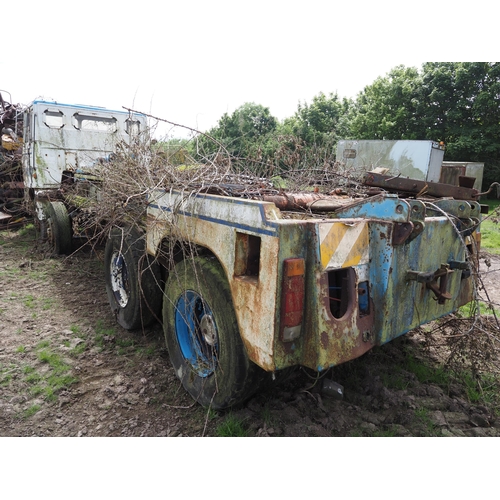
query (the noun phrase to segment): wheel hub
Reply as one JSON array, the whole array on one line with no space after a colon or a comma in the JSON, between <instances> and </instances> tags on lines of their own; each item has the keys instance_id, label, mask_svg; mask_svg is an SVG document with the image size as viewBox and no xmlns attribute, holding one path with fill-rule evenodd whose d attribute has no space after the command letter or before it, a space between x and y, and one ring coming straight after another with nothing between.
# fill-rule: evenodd
<instances>
[{"instance_id":1,"label":"wheel hub","mask_svg":"<svg viewBox=\"0 0 500 500\"><path fill-rule=\"evenodd\" d=\"M205 314L201 320L200 325L200 329L203 337L206 343L210 346L215 346L218 342L218 338L217 331L212 315Z\"/></svg>"},{"instance_id":2,"label":"wheel hub","mask_svg":"<svg viewBox=\"0 0 500 500\"><path fill-rule=\"evenodd\" d=\"M111 260L110 267L111 286L116 300L120 307L123 308L127 305L129 298L128 289L129 291L129 286L127 269L125 264L123 256L120 252L117 251L113 253Z\"/></svg>"}]
</instances>

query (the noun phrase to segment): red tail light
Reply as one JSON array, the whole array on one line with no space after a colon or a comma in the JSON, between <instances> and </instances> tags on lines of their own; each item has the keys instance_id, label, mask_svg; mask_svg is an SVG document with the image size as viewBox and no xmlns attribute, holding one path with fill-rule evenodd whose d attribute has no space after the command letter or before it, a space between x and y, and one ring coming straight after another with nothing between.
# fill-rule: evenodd
<instances>
[{"instance_id":1,"label":"red tail light","mask_svg":"<svg viewBox=\"0 0 500 500\"><path fill-rule=\"evenodd\" d=\"M283 342L292 341L300 336L302 326L305 294L305 264L304 259L298 258L291 258L284 260L282 292L281 317L281 328L280 337Z\"/></svg>"}]
</instances>

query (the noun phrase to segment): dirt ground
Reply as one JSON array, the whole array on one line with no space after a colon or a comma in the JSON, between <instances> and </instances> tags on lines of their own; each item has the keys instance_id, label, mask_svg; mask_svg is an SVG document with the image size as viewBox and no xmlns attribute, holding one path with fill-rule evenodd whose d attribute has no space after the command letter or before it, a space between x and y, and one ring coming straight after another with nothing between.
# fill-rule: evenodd
<instances>
[{"instance_id":1,"label":"dirt ground","mask_svg":"<svg viewBox=\"0 0 500 500\"><path fill-rule=\"evenodd\" d=\"M495 403L484 397L473 398L463 382L448 377L446 386L432 376L422 379L413 367L416 358L433 375L436 361L424 350L425 332L414 332L334 370L328 376L345 387L344 400L337 399L332 390L304 370L295 371L286 380L266 387L241 407L224 412L209 411L194 403L180 385L169 362L160 324L140 333L128 333L115 323L107 301L102 264L102 249L95 252L83 250L67 258L48 257L36 248L34 229L0 230L0 436L217 436L224 435L281 436L498 436L500 432ZM500 310L500 257L489 256L490 268L482 264L483 291ZM498 325L492 316L485 322L498 339ZM498 365L498 350L494 346L491 351L494 365Z\"/></svg>"}]
</instances>

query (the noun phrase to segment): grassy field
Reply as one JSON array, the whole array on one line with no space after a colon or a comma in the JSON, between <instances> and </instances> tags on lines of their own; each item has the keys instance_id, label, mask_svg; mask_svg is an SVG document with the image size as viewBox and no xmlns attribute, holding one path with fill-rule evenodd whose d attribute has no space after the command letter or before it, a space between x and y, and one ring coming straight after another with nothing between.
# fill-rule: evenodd
<instances>
[{"instance_id":1,"label":"grassy field","mask_svg":"<svg viewBox=\"0 0 500 500\"><path fill-rule=\"evenodd\" d=\"M489 207L489 214L484 216L484 220L481 225L481 248L486 251L500 256L500 200L485 199L487 200L481 200L481 204L487 204Z\"/></svg>"}]
</instances>

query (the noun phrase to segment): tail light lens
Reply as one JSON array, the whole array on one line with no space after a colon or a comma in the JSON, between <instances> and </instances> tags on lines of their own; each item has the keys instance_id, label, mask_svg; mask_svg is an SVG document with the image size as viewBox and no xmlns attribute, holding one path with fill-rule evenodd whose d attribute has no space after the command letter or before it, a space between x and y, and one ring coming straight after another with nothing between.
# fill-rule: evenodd
<instances>
[{"instance_id":1,"label":"tail light lens","mask_svg":"<svg viewBox=\"0 0 500 500\"><path fill-rule=\"evenodd\" d=\"M282 292L281 317L281 328L280 337L282 341L287 342L292 341L299 337L301 332L303 317L305 293L305 263L303 258L291 258L284 261Z\"/></svg>"}]
</instances>

